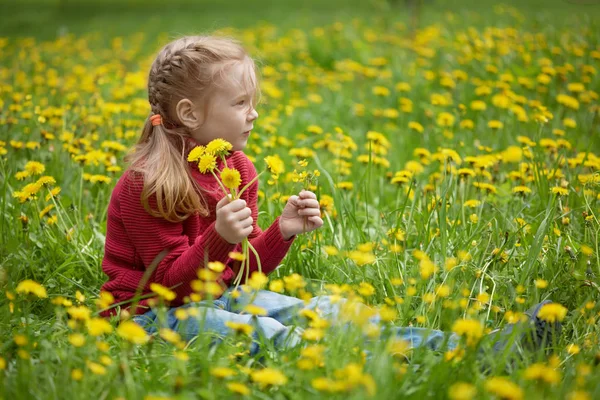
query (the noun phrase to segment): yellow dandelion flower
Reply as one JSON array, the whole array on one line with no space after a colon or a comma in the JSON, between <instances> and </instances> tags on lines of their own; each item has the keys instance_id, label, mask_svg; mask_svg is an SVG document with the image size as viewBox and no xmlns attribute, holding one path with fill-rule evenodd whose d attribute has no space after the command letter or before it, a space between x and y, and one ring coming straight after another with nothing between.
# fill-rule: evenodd
<instances>
[{"instance_id":1,"label":"yellow dandelion flower","mask_svg":"<svg viewBox=\"0 0 600 400\"><path fill-rule=\"evenodd\" d=\"M265 316L267 315L267 311L265 308L258 306L254 304L249 304L245 307L244 308L244 312L256 316Z\"/></svg>"},{"instance_id":2,"label":"yellow dandelion flower","mask_svg":"<svg viewBox=\"0 0 600 400\"><path fill-rule=\"evenodd\" d=\"M85 343L85 336L80 333L74 333L69 335L68 334L68 339L72 346L77 347L82 347Z\"/></svg>"},{"instance_id":3,"label":"yellow dandelion flower","mask_svg":"<svg viewBox=\"0 0 600 400\"><path fill-rule=\"evenodd\" d=\"M117 334L124 339L132 343L137 344L144 344L148 342L149 338L146 332L141 326L136 323L132 321L125 321L120 324L117 329Z\"/></svg>"},{"instance_id":4,"label":"yellow dandelion flower","mask_svg":"<svg viewBox=\"0 0 600 400\"><path fill-rule=\"evenodd\" d=\"M102 365L98 363L87 361L86 364L88 368L89 368L91 372L97 375L105 375L106 373L106 368Z\"/></svg>"},{"instance_id":5,"label":"yellow dandelion flower","mask_svg":"<svg viewBox=\"0 0 600 400\"><path fill-rule=\"evenodd\" d=\"M492 377L486 381L485 386L486 391L495 395L500 398L504 400L521 400L523 397L523 390L517 385L511 381L507 378L503 377Z\"/></svg>"},{"instance_id":6,"label":"yellow dandelion flower","mask_svg":"<svg viewBox=\"0 0 600 400\"><path fill-rule=\"evenodd\" d=\"M230 382L226 385L229 391L242 395L246 395L250 394L250 390L245 384L237 382Z\"/></svg>"},{"instance_id":7,"label":"yellow dandelion flower","mask_svg":"<svg viewBox=\"0 0 600 400\"><path fill-rule=\"evenodd\" d=\"M539 318L548 322L553 323L558 321L560 322L565 318L568 311L565 307L560 304L556 303L544 304L539 311L538 316Z\"/></svg>"},{"instance_id":8,"label":"yellow dandelion flower","mask_svg":"<svg viewBox=\"0 0 600 400\"><path fill-rule=\"evenodd\" d=\"M240 262L245 260L245 258L244 254L237 252L231 252L227 255L233 260L240 261Z\"/></svg>"},{"instance_id":9,"label":"yellow dandelion flower","mask_svg":"<svg viewBox=\"0 0 600 400\"><path fill-rule=\"evenodd\" d=\"M266 285L268 281L268 280L267 276L263 273L254 271L256 272L253 272L249 279L247 283L252 289L257 291L263 289Z\"/></svg>"},{"instance_id":10,"label":"yellow dandelion flower","mask_svg":"<svg viewBox=\"0 0 600 400\"><path fill-rule=\"evenodd\" d=\"M235 169L231 168L224 168L221 173L221 179L224 186L230 189L237 189L241 183L241 179L239 171Z\"/></svg>"},{"instance_id":11,"label":"yellow dandelion flower","mask_svg":"<svg viewBox=\"0 0 600 400\"><path fill-rule=\"evenodd\" d=\"M32 175L40 175L45 171L45 167L42 163L35 161L31 161L27 162L24 168L25 171Z\"/></svg>"},{"instance_id":12,"label":"yellow dandelion flower","mask_svg":"<svg viewBox=\"0 0 600 400\"><path fill-rule=\"evenodd\" d=\"M113 328L111 324L104 318L100 317L96 317L87 321L86 324L89 334L96 337L104 334L108 334L112 332Z\"/></svg>"},{"instance_id":13,"label":"yellow dandelion flower","mask_svg":"<svg viewBox=\"0 0 600 400\"><path fill-rule=\"evenodd\" d=\"M197 146L189 152L187 159L190 162L198 161L199 160L201 156L205 154L206 148L203 146Z\"/></svg>"},{"instance_id":14,"label":"yellow dandelion flower","mask_svg":"<svg viewBox=\"0 0 600 400\"><path fill-rule=\"evenodd\" d=\"M216 261L212 261L214 262L208 262L207 266L209 270L214 271L212 272L220 273L224 271L226 267L222 262Z\"/></svg>"},{"instance_id":15,"label":"yellow dandelion flower","mask_svg":"<svg viewBox=\"0 0 600 400\"><path fill-rule=\"evenodd\" d=\"M458 335L466 338L466 342L468 346L475 345L483 335L484 331L484 327L478 320L468 319L459 319L453 324L452 331Z\"/></svg>"},{"instance_id":16,"label":"yellow dandelion flower","mask_svg":"<svg viewBox=\"0 0 600 400\"><path fill-rule=\"evenodd\" d=\"M558 186L556 186L551 188L552 193L557 194L560 196L564 196L568 195L568 189Z\"/></svg>"},{"instance_id":17,"label":"yellow dandelion flower","mask_svg":"<svg viewBox=\"0 0 600 400\"><path fill-rule=\"evenodd\" d=\"M226 326L235 332L247 335L251 335L254 329L251 325L243 323L239 323L232 321L226 321L225 324Z\"/></svg>"},{"instance_id":18,"label":"yellow dandelion flower","mask_svg":"<svg viewBox=\"0 0 600 400\"><path fill-rule=\"evenodd\" d=\"M167 301L171 301L175 299L176 297L176 293L165 287L157 283L151 283L150 287L151 291L155 293L165 300Z\"/></svg>"},{"instance_id":19,"label":"yellow dandelion flower","mask_svg":"<svg viewBox=\"0 0 600 400\"><path fill-rule=\"evenodd\" d=\"M77 368L78 369L73 369L71 372L71 379L73 379L75 381L80 381L83 377L84 375L82 370Z\"/></svg>"},{"instance_id":20,"label":"yellow dandelion flower","mask_svg":"<svg viewBox=\"0 0 600 400\"><path fill-rule=\"evenodd\" d=\"M29 294L33 294L39 298L47 298L47 293L45 288L40 284L32 280L27 279L19 282L15 291L18 293Z\"/></svg>"},{"instance_id":21,"label":"yellow dandelion flower","mask_svg":"<svg viewBox=\"0 0 600 400\"><path fill-rule=\"evenodd\" d=\"M285 385L288 380L286 376L283 373L276 369L270 368L265 368L261 370L253 371L250 376L252 381L256 382L262 386L278 386Z\"/></svg>"},{"instance_id":22,"label":"yellow dandelion flower","mask_svg":"<svg viewBox=\"0 0 600 400\"><path fill-rule=\"evenodd\" d=\"M200 157L198 165L199 171L202 173L207 173L213 171L216 167L216 156L210 153L206 153Z\"/></svg>"},{"instance_id":23,"label":"yellow dandelion flower","mask_svg":"<svg viewBox=\"0 0 600 400\"><path fill-rule=\"evenodd\" d=\"M470 400L474 398L477 394L477 390L474 385L468 383L462 382L458 382L449 387L448 393L448 397L452 400Z\"/></svg>"},{"instance_id":24,"label":"yellow dandelion flower","mask_svg":"<svg viewBox=\"0 0 600 400\"><path fill-rule=\"evenodd\" d=\"M228 155L232 148L232 144L227 141L223 139L214 139L206 145L205 152L213 155L217 157L224 156Z\"/></svg>"},{"instance_id":25,"label":"yellow dandelion flower","mask_svg":"<svg viewBox=\"0 0 600 400\"><path fill-rule=\"evenodd\" d=\"M270 172L275 175L278 175L286 171L285 170L284 163L278 155L274 155L272 156L268 156L264 158L264 160Z\"/></svg>"},{"instance_id":26,"label":"yellow dandelion flower","mask_svg":"<svg viewBox=\"0 0 600 400\"><path fill-rule=\"evenodd\" d=\"M230 368L226 367L213 367L215 368L211 368L210 373L214 377L222 379L231 377L232 376L236 375L236 371Z\"/></svg>"}]
</instances>

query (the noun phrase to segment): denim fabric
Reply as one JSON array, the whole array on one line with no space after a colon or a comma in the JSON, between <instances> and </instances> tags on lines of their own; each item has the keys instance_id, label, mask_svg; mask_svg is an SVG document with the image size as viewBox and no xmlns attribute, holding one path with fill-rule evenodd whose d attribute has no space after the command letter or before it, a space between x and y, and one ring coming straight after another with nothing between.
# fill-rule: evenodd
<instances>
[{"instance_id":1,"label":"denim fabric","mask_svg":"<svg viewBox=\"0 0 600 400\"><path fill-rule=\"evenodd\" d=\"M295 325L299 320L298 313L304 308L311 310L318 308L319 315L329 321L333 325L339 324L338 316L341 308L346 300L342 299L332 302L330 296L313 297L307 304L300 299L264 290L250 294L240 291L241 295L235 299L231 294L234 289L229 288L219 299L192 303L168 309L165 318L159 318L154 310L135 316L134 321L140 325L150 334L155 333L162 326L167 327L181 334L183 339L190 340L202 332L209 332L216 336L215 342L231 333L231 329L224 324L228 321L248 324L254 327L253 340L249 354L257 354L261 341L269 340L277 348L293 347L300 343L303 329ZM390 331L395 336L411 343L412 347L425 346L434 350L455 349L460 340L455 334L449 335L441 331L415 327L395 327ZM190 318L181 322L174 316L177 308L188 308L195 307L199 312L198 318ZM267 316L257 317L247 314L240 314L241 310L250 302L266 310ZM379 315L370 318L370 323L379 324Z\"/></svg>"}]
</instances>

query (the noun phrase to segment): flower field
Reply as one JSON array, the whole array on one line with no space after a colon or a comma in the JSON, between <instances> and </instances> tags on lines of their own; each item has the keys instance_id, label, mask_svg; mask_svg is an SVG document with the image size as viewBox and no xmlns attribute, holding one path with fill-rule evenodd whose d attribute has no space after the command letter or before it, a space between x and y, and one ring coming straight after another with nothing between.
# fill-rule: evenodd
<instances>
[{"instance_id":1,"label":"flower field","mask_svg":"<svg viewBox=\"0 0 600 400\"><path fill-rule=\"evenodd\" d=\"M216 348L206 334L186 344L177 332L164 329L150 336L124 314L121 322L100 318L99 311L112 305L111 295L100 292L108 200L113 187L127 167L123 158L136 141L150 112L146 90L147 73L157 51L182 30L144 32L133 27L119 35L97 30L40 38L21 31L0 39L0 399L217 399L221 398L294 399L315 398L600 399L600 28L582 7L569 25L560 23L561 9L541 13L508 5L431 13L434 2L425 2L419 23L399 5L379 4L370 14L339 17L299 28L290 23L258 22L241 28L221 27L211 33L237 37L257 61L261 88L259 115L245 151L260 173L259 224L266 228L279 215L288 198L306 187L318 195L325 224L321 229L298 237L281 266L268 277L253 275L246 290L265 289L305 299L322 293L369 305L372 312L346 316L347 329L340 330L314 312L302 314L305 346L279 351L266 344L256 357L248 354L253 326L231 326L232 333ZM486 333L524 319L525 310L547 298L555 302L539 316L549 322L562 321L562 332L543 350L490 354ZM428 350L385 335L394 325L430 328L458 334L462 341L456 350ZM169 288L153 286L159 303L173 295ZM375 327L368 319L378 310L383 326ZM197 316L193 311L176 314L182 323Z\"/></svg>"}]
</instances>

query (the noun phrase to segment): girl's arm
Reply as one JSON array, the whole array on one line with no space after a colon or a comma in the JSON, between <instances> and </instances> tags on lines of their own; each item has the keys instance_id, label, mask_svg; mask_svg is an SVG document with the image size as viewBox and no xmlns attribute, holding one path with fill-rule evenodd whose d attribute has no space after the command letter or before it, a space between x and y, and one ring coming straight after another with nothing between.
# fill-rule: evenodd
<instances>
[{"instance_id":1,"label":"girl's arm","mask_svg":"<svg viewBox=\"0 0 600 400\"><path fill-rule=\"evenodd\" d=\"M133 243L137 254L144 266L148 266L165 248L169 251L152 273L148 282L155 282L172 289L177 295L177 299L170 304L174 305L182 304L183 298L191 293L190 282L197 279L197 270L205 265L206 261L220 261L224 263L228 261L228 253L234 249L235 245L229 243L218 234L213 223L192 243L187 235L183 231L183 223L173 223L159 217L152 217L143 207L140 200L143 184L138 181L127 180L118 197L121 220L127 234L127 238ZM234 275L232 269L226 269L223 273L222 277L225 281ZM151 207L156 207L156 198L152 197L149 202Z\"/></svg>"}]
</instances>

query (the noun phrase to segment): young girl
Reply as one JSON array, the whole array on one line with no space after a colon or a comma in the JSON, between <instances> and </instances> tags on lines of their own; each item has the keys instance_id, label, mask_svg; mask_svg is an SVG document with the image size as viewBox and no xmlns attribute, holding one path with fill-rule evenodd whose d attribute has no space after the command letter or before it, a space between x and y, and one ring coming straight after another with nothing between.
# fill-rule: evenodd
<instances>
[{"instance_id":1,"label":"young girl","mask_svg":"<svg viewBox=\"0 0 600 400\"><path fill-rule=\"evenodd\" d=\"M252 296L234 296L230 287L239 266L228 254L240 249L240 242L247 237L258 254L263 272L267 274L275 269L286 254L297 234L313 231L323 225L316 195L308 190L290 197L281 215L263 232L257 224L258 181L253 182L240 198L232 201L224 195L212 174L200 174L197 164L187 162L187 154L195 147L221 137L234 145L226 164L241 173L241 188L256 178L256 169L243 152L259 113L254 109L257 87L254 63L241 46L232 40L213 37L189 36L170 42L160 51L149 72L148 91L152 114L147 121L135 150L129 157L130 165L115 187L109 203L105 252L102 266L109 279L101 289L114 295L115 303L125 304L119 309L135 315L133 319L150 332L165 324L189 340L204 330L224 336L231 332L232 323L245 324L252 322L257 328L255 333L279 346L296 345L300 340L300 331L288 325L303 307L319 311L324 318L335 320L344 301L334 302L327 296L314 298L306 305L302 300L263 290ZM226 265L219 281L226 291L215 300L208 302L189 302L192 291L191 283L208 261L218 261ZM436 348L446 341L451 349L458 342L455 336L448 338L442 332L416 328L397 328L396 334L416 345L423 344ZM177 295L171 302L166 321L160 321L149 303L152 282L170 288ZM190 318L182 325L176 315L178 309L195 308L202 311L202 318ZM257 317L239 312L249 301L265 310L266 315ZM251 255L250 271L257 271L257 260ZM119 310L115 307L103 312L104 316L115 315ZM258 349L256 340L250 350L254 354ZM147 298L136 303L138 296ZM224 168L219 160L217 168Z\"/></svg>"}]
</instances>

